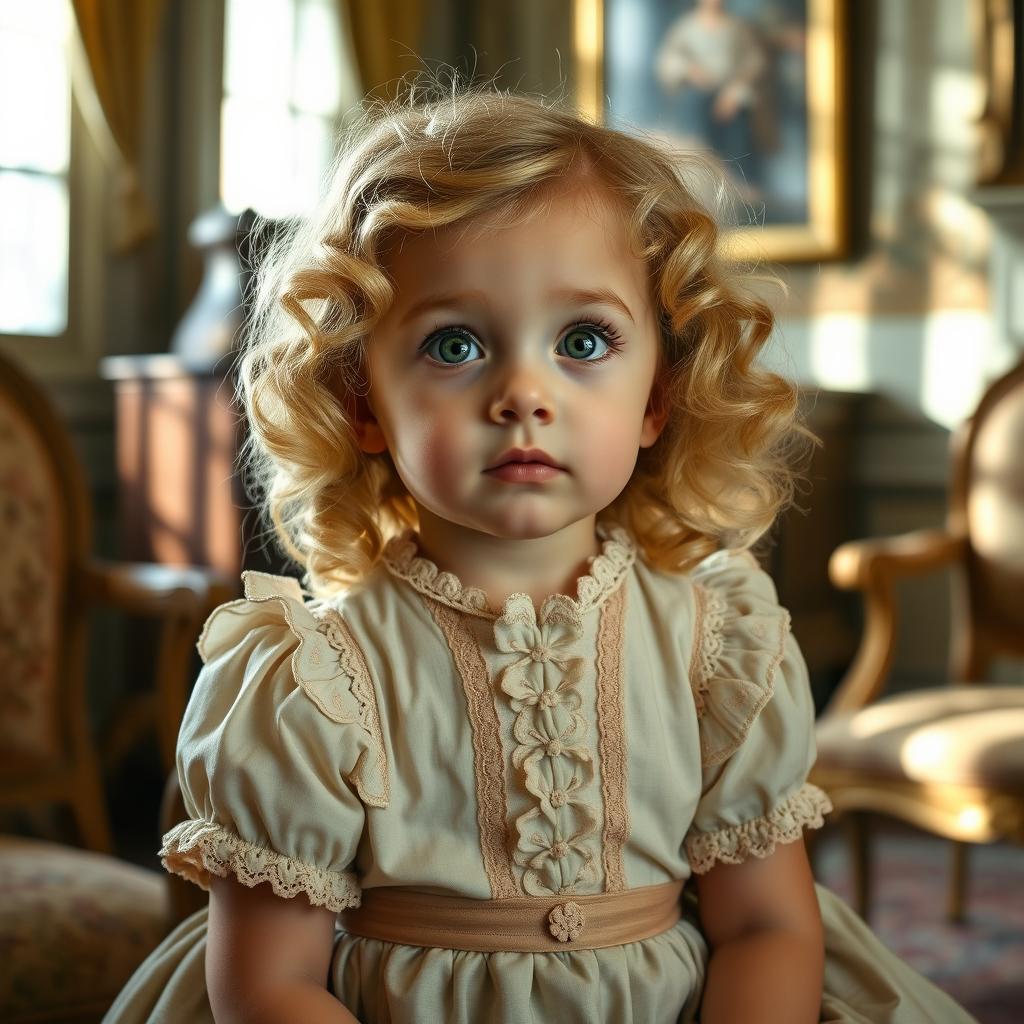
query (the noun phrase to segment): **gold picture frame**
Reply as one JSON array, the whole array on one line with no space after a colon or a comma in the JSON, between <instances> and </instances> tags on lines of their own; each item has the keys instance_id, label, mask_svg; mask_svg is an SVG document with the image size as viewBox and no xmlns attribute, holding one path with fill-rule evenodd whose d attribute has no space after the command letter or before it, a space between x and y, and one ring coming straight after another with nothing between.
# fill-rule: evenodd
<instances>
[{"instance_id":1,"label":"gold picture frame","mask_svg":"<svg viewBox=\"0 0 1024 1024\"><path fill-rule=\"evenodd\" d=\"M757 183L740 168L738 189L747 190L739 199L755 223L730 229L725 236L726 250L740 259L803 262L842 258L848 252L847 107L846 86L847 0L796 0L789 6L801 14L790 22L784 58L803 75L794 95L791 74L785 82L790 91L788 134L788 150L757 151L752 132L749 154L763 169L775 159L774 179L788 192L784 201L768 191L758 191ZM573 0L573 48L577 106L584 117L660 135L671 115L671 99L655 79L660 53L652 49L645 69L635 55L644 46L644 32L653 43L661 30L662 49L669 46L668 35L688 12L685 0ZM761 67L771 69L769 37L756 22L758 0L746 0L742 5L750 14L730 15L762 48ZM765 102L762 93L751 84L748 102L752 112ZM740 160L722 160L727 176ZM780 5L763 2L765 16ZM782 168L788 165L799 173L785 177ZM710 143L704 148L713 156L718 153ZM617 73L615 61L628 70ZM680 133L674 123L670 128L676 137ZM622 25L609 24L618 17Z\"/></svg>"},{"instance_id":2,"label":"gold picture frame","mask_svg":"<svg viewBox=\"0 0 1024 1024\"><path fill-rule=\"evenodd\" d=\"M981 72L984 95L983 109L979 121L980 127L978 185L1018 185L1024 182L1024 154L1022 148L1024 125L1020 56L1024 46L1024 0L974 0L972 11L977 60Z\"/></svg>"}]
</instances>

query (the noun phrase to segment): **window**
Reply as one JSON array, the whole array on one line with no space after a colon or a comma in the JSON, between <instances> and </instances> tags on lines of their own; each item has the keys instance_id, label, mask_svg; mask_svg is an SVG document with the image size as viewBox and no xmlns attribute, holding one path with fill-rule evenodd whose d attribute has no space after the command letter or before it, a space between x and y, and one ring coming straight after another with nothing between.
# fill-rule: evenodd
<instances>
[{"instance_id":1,"label":"window","mask_svg":"<svg viewBox=\"0 0 1024 1024\"><path fill-rule=\"evenodd\" d=\"M224 91L221 118L221 202L235 214L249 205L265 216L282 217L303 212L318 198L324 173L330 162L345 95L354 95L343 56L342 31L335 0L226 0Z\"/></svg>"},{"instance_id":2,"label":"window","mask_svg":"<svg viewBox=\"0 0 1024 1024\"><path fill-rule=\"evenodd\" d=\"M66 332L68 317L70 94L68 51L70 13L66 0L0 0L0 225L0 334L57 336Z\"/></svg>"}]
</instances>

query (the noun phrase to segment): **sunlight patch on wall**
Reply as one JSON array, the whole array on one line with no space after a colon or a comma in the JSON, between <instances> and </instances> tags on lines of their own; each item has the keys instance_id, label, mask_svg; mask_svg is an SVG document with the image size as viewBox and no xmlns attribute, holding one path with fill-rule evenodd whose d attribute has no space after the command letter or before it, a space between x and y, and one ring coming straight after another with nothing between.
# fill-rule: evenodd
<instances>
[{"instance_id":1,"label":"sunlight patch on wall","mask_svg":"<svg viewBox=\"0 0 1024 1024\"><path fill-rule=\"evenodd\" d=\"M816 318L810 324L810 367L815 383L828 388L843 391L867 391L871 384L867 352L868 321L864 316L857 314L836 314Z\"/></svg>"},{"instance_id":2,"label":"sunlight patch on wall","mask_svg":"<svg viewBox=\"0 0 1024 1024\"><path fill-rule=\"evenodd\" d=\"M968 311L948 311L925 318L924 325L921 383L921 408L934 421L950 429L972 413L984 389L988 374L988 355L991 345L991 323L987 314Z\"/></svg>"}]
</instances>

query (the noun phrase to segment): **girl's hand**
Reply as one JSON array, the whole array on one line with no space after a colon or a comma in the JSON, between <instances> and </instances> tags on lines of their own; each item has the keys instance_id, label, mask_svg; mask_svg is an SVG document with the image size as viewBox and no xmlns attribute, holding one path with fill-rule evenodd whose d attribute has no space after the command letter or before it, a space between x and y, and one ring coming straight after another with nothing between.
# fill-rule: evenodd
<instances>
[{"instance_id":1,"label":"girl's hand","mask_svg":"<svg viewBox=\"0 0 1024 1024\"><path fill-rule=\"evenodd\" d=\"M756 1020L760 1024L812 1024L819 1020L824 966L824 945L819 906L803 840L779 846L765 859L753 857L739 865L719 864L697 879L698 906L703 930L712 950L702 1003L701 1020L706 1024L727 1024Z\"/></svg>"}]
</instances>

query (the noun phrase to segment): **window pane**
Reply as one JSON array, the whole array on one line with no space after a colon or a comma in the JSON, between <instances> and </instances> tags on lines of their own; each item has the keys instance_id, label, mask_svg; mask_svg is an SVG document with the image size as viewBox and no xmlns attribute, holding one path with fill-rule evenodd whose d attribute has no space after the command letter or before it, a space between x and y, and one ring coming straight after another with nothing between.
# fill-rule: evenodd
<instances>
[{"instance_id":1,"label":"window pane","mask_svg":"<svg viewBox=\"0 0 1024 1024\"><path fill-rule=\"evenodd\" d=\"M0 171L0 222L5 226L0 235L0 333L56 335L64 332L67 321L68 229L68 200L66 183L60 178Z\"/></svg>"},{"instance_id":2,"label":"window pane","mask_svg":"<svg viewBox=\"0 0 1024 1024\"><path fill-rule=\"evenodd\" d=\"M297 115L293 126L294 138L293 189L302 205L296 204L296 212L302 212L313 204L321 194L324 176L332 156L334 131L332 122L312 115Z\"/></svg>"},{"instance_id":3,"label":"window pane","mask_svg":"<svg viewBox=\"0 0 1024 1024\"><path fill-rule=\"evenodd\" d=\"M342 58L340 40L340 30L335 3L322 0L300 0L296 13L295 73L292 100L298 110L325 115L334 115L339 108L341 84L340 65Z\"/></svg>"},{"instance_id":4,"label":"window pane","mask_svg":"<svg viewBox=\"0 0 1024 1024\"><path fill-rule=\"evenodd\" d=\"M68 24L68 12L66 0L0 0L0 30L13 29L33 32L50 39L63 40Z\"/></svg>"},{"instance_id":5,"label":"window pane","mask_svg":"<svg viewBox=\"0 0 1024 1024\"><path fill-rule=\"evenodd\" d=\"M228 0L226 11L225 42L225 91L231 95L251 99L260 98L274 102L288 102L291 90L293 39L293 0Z\"/></svg>"},{"instance_id":6,"label":"window pane","mask_svg":"<svg viewBox=\"0 0 1024 1024\"><path fill-rule=\"evenodd\" d=\"M221 196L224 207L233 212L239 212L248 205L268 216L281 216L293 212L297 200L292 185L292 126L289 111L283 103L274 107L229 97L224 100L222 118Z\"/></svg>"},{"instance_id":7,"label":"window pane","mask_svg":"<svg viewBox=\"0 0 1024 1024\"><path fill-rule=\"evenodd\" d=\"M51 40L27 34L4 31L0 38L0 165L59 173L67 168L69 140L69 85L65 50L62 40Z\"/></svg>"}]
</instances>

